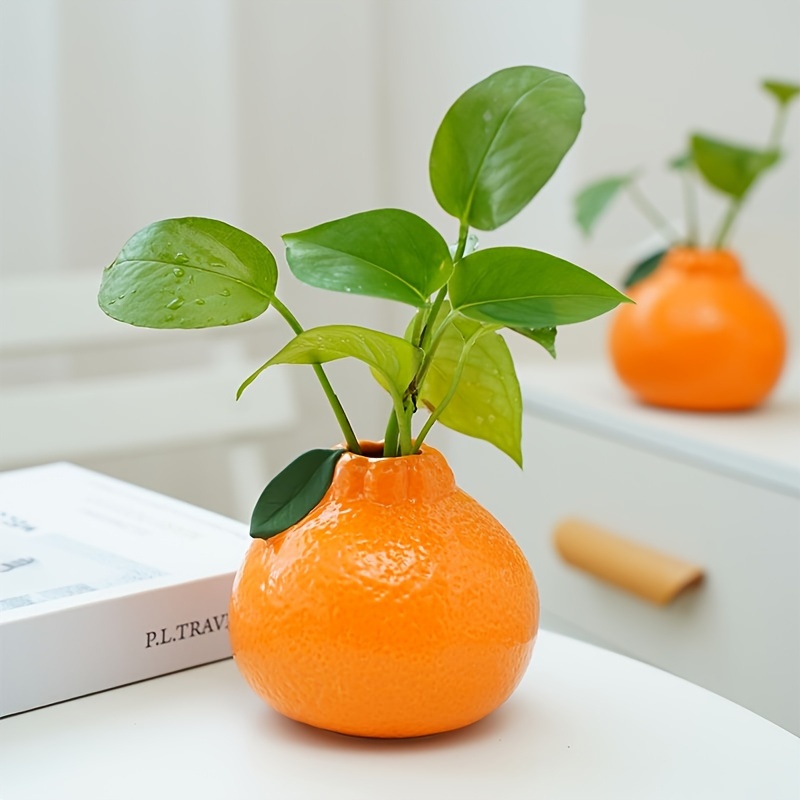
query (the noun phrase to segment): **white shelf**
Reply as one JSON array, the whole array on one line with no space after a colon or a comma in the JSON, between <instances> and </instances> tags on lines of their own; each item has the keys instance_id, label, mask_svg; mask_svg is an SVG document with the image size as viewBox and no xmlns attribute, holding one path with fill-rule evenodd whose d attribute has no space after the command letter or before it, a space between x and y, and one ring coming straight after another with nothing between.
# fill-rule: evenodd
<instances>
[{"instance_id":1,"label":"white shelf","mask_svg":"<svg viewBox=\"0 0 800 800\"><path fill-rule=\"evenodd\" d=\"M763 406L752 411L719 413L674 411L647 406L637 402L618 380L608 364L548 364L520 365L518 372L526 410L558 422L565 422L591 432L646 449L792 496L800 496L800 368L788 369L778 388Z\"/></svg>"}]
</instances>

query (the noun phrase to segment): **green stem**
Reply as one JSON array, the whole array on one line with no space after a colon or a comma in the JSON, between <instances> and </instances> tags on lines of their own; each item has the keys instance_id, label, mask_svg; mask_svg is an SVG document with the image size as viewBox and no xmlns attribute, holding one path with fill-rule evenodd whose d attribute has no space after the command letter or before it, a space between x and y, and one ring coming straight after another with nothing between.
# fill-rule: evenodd
<instances>
[{"instance_id":1,"label":"green stem","mask_svg":"<svg viewBox=\"0 0 800 800\"><path fill-rule=\"evenodd\" d=\"M442 323L433 334L432 338L426 350L421 364L414 378L413 385L419 388L423 383L442 338L446 328L453 318L457 316L457 312L451 311L445 318Z\"/></svg>"},{"instance_id":2,"label":"green stem","mask_svg":"<svg viewBox=\"0 0 800 800\"><path fill-rule=\"evenodd\" d=\"M484 334L488 332L488 329L479 329L465 342L456 367L451 384L446 394L431 414L416 438L413 452L417 453L430 430L452 399L455 393L469 354L475 342Z\"/></svg>"},{"instance_id":3,"label":"green stem","mask_svg":"<svg viewBox=\"0 0 800 800\"><path fill-rule=\"evenodd\" d=\"M424 352L429 345L433 332L433 326L447 294L447 285L440 289L435 298L428 314L418 345Z\"/></svg>"},{"instance_id":4,"label":"green stem","mask_svg":"<svg viewBox=\"0 0 800 800\"><path fill-rule=\"evenodd\" d=\"M448 288L446 284L440 289L435 298L433 304L427 317L426 323L418 346L424 351L427 349L433 335L433 326L438 315L440 309L447 295ZM460 226L458 243L453 260L456 265L463 256L467 244L469 229L467 224L462 222Z\"/></svg>"},{"instance_id":5,"label":"green stem","mask_svg":"<svg viewBox=\"0 0 800 800\"><path fill-rule=\"evenodd\" d=\"M742 198L734 198L721 222L717 235L715 237L713 246L717 249L721 249L724 245L735 220L742 206Z\"/></svg>"},{"instance_id":6,"label":"green stem","mask_svg":"<svg viewBox=\"0 0 800 800\"><path fill-rule=\"evenodd\" d=\"M411 343L418 347L427 315L427 313L430 309L430 306L426 302L426 305L418 309L414 317L411 338Z\"/></svg>"},{"instance_id":7,"label":"green stem","mask_svg":"<svg viewBox=\"0 0 800 800\"><path fill-rule=\"evenodd\" d=\"M658 230L669 244L680 239L680 235L671 224L667 218L659 212L657 208L648 200L635 183L632 180L627 186L627 190L633 203L636 207L654 226Z\"/></svg>"},{"instance_id":8,"label":"green stem","mask_svg":"<svg viewBox=\"0 0 800 800\"><path fill-rule=\"evenodd\" d=\"M692 247L696 246L700 240L700 232L699 217L694 179L694 170L689 168L681 169L681 177L683 188L684 200L684 204L686 216L687 245Z\"/></svg>"},{"instance_id":9,"label":"green stem","mask_svg":"<svg viewBox=\"0 0 800 800\"><path fill-rule=\"evenodd\" d=\"M312 364L313 368L343 433L349 450L356 454L360 454L361 450L356 436L344 410L323 369L320 364ZM289 310L274 294L271 301L273 306L289 325L298 336L304 330L298 321Z\"/></svg>"},{"instance_id":10,"label":"green stem","mask_svg":"<svg viewBox=\"0 0 800 800\"><path fill-rule=\"evenodd\" d=\"M383 458L395 457L399 454L398 450L399 446L399 425L396 411L394 406L388 418L384 436ZM430 310L429 304L424 307L419 308L415 315L412 328L411 341L415 346L419 346L419 341L424 330L423 326L426 318L426 312Z\"/></svg>"},{"instance_id":11,"label":"green stem","mask_svg":"<svg viewBox=\"0 0 800 800\"><path fill-rule=\"evenodd\" d=\"M458 263L463 257L466 247L469 231L469 227L467 223L462 221L459 230L459 238L456 251L453 259L454 263Z\"/></svg>"},{"instance_id":12,"label":"green stem","mask_svg":"<svg viewBox=\"0 0 800 800\"><path fill-rule=\"evenodd\" d=\"M384 436L384 440L383 457L394 457L398 455L398 445L399 429L397 415L393 408L388 420Z\"/></svg>"},{"instance_id":13,"label":"green stem","mask_svg":"<svg viewBox=\"0 0 800 800\"><path fill-rule=\"evenodd\" d=\"M441 325L435 328L435 323L448 292L448 288L446 284L440 289L431 305L426 309L427 313L423 315L418 312L415 319L412 340L424 353L423 361L406 391L406 395L398 400L394 398L395 408L387 424L384 445L384 456L397 455L397 439L399 436L399 450L403 456L419 450L411 441L411 421L414 411L413 400L410 396L417 391L423 382L441 338L442 334L452 315L448 315ZM459 229L459 238L454 257L455 264L461 260L467 246L469 227L466 223L462 222ZM429 421L422 439L433 423Z\"/></svg>"},{"instance_id":14,"label":"green stem","mask_svg":"<svg viewBox=\"0 0 800 800\"><path fill-rule=\"evenodd\" d=\"M412 454L411 424L411 413L404 403L403 398L393 393L392 395L397 423L399 430L399 447L400 455L404 456Z\"/></svg>"},{"instance_id":15,"label":"green stem","mask_svg":"<svg viewBox=\"0 0 800 800\"><path fill-rule=\"evenodd\" d=\"M427 373L444 329L450 319L449 315L442 325L434 330L435 323L447 295L447 285L438 290L434 300L427 310L423 324L423 315L418 312L414 324L413 342L425 353L420 367L406 390L402 403L417 402L410 396L418 391ZM389 441L390 436L394 442L399 434L400 451L404 456L411 452L411 418L414 412L413 405L403 406L401 414L396 405L386 426L386 437L384 441L384 455L388 456L391 451L397 452L397 445ZM467 247L467 238L469 234L469 226L462 222L458 234L458 242L453 260L457 263L462 258ZM407 440L409 449L405 449Z\"/></svg>"},{"instance_id":16,"label":"green stem","mask_svg":"<svg viewBox=\"0 0 800 800\"><path fill-rule=\"evenodd\" d=\"M768 146L768 150L777 150L784 131L788 116L788 106L785 104L779 104L769 139Z\"/></svg>"},{"instance_id":17,"label":"green stem","mask_svg":"<svg viewBox=\"0 0 800 800\"><path fill-rule=\"evenodd\" d=\"M419 345L425 354L422 363L415 376L413 383L417 388L421 386L429 367L444 330L454 315L452 311L438 328L434 330L435 321L447 294L448 287L444 286L440 290L435 299L426 323ZM460 223L459 238L454 257L454 263L458 263L461 259L466 248L469 231L469 226L465 223Z\"/></svg>"}]
</instances>

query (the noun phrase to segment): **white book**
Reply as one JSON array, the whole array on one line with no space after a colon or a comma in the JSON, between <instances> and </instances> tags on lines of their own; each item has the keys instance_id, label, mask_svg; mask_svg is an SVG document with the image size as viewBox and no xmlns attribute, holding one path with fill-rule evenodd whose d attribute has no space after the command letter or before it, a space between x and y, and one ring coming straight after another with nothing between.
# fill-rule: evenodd
<instances>
[{"instance_id":1,"label":"white book","mask_svg":"<svg viewBox=\"0 0 800 800\"><path fill-rule=\"evenodd\" d=\"M224 658L230 656L227 611L233 578L251 540L245 524L65 462L0 473L0 717Z\"/></svg>"}]
</instances>

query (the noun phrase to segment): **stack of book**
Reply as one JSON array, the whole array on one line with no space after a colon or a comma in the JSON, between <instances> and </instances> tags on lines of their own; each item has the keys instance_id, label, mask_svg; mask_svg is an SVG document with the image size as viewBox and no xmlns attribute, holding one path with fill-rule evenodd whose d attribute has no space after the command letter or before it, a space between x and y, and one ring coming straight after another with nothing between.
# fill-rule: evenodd
<instances>
[{"instance_id":1,"label":"stack of book","mask_svg":"<svg viewBox=\"0 0 800 800\"><path fill-rule=\"evenodd\" d=\"M65 462L0 473L0 717L224 658L231 655L226 621L232 580L250 541L245 524Z\"/></svg>"}]
</instances>

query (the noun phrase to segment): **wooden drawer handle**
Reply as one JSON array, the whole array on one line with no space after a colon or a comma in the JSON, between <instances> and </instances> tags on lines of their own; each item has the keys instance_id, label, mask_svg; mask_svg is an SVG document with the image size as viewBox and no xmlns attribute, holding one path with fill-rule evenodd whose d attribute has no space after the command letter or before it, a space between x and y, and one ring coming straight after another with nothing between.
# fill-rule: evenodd
<instances>
[{"instance_id":1,"label":"wooden drawer handle","mask_svg":"<svg viewBox=\"0 0 800 800\"><path fill-rule=\"evenodd\" d=\"M675 599L681 592L700 583L704 574L701 568L637 543L632 542L588 523L575 519L565 519L556 526L554 533L554 545L563 559L570 564L616 586L657 604L664 605Z\"/></svg>"}]
</instances>

